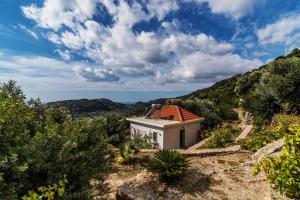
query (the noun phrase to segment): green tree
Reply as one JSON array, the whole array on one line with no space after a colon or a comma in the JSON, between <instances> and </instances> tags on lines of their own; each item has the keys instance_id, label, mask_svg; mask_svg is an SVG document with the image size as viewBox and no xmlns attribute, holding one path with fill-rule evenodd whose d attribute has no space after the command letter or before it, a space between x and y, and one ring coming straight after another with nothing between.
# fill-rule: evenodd
<instances>
[{"instance_id":1,"label":"green tree","mask_svg":"<svg viewBox=\"0 0 300 200\"><path fill-rule=\"evenodd\" d=\"M10 93L6 90L0 90L0 199L6 200L19 199L30 191L35 191L41 186L50 186L67 176L68 181L64 194L64 198L71 199L88 199L90 186L89 181L93 178L101 174L101 171L106 170L110 162L110 150L108 147L108 138L97 121L89 119L72 119L67 110L59 107L53 107L49 108L41 103L39 100L32 100L27 103L22 96L22 92Z\"/></svg>"}]
</instances>

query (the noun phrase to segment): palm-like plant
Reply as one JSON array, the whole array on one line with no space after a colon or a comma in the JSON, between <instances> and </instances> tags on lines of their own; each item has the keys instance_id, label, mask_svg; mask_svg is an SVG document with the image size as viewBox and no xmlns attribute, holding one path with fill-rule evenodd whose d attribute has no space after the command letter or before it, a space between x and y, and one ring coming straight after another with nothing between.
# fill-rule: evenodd
<instances>
[{"instance_id":1,"label":"palm-like plant","mask_svg":"<svg viewBox=\"0 0 300 200\"><path fill-rule=\"evenodd\" d=\"M168 181L172 180L177 177L181 176L187 169L189 165L188 161L177 151L172 149L161 149L163 150L158 150L155 154L153 159L150 162L147 169L154 173L157 173L161 179Z\"/></svg>"}]
</instances>

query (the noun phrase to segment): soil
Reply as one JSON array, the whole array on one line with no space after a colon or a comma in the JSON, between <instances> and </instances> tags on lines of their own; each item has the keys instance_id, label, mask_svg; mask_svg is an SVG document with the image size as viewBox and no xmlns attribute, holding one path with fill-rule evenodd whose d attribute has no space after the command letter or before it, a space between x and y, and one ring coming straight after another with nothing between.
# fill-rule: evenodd
<instances>
[{"instance_id":1,"label":"soil","mask_svg":"<svg viewBox=\"0 0 300 200\"><path fill-rule=\"evenodd\" d=\"M123 166L115 165L112 172L106 174L103 180L93 182L95 186L99 183L105 184L101 189L94 187L95 195L95 199L116 199L116 193L118 193L119 199L171 199L180 199L187 200L200 199L224 200L228 199L239 200L272 200L270 199L282 200L289 199L282 196L272 189L264 179L263 175L251 176L253 164L251 164L251 154L245 153L236 153L228 155L224 155L204 157L195 157L189 158L191 166L182 179L176 180L172 183L167 184L159 181L157 177L151 173L147 171L140 165L134 166Z\"/></svg>"}]
</instances>

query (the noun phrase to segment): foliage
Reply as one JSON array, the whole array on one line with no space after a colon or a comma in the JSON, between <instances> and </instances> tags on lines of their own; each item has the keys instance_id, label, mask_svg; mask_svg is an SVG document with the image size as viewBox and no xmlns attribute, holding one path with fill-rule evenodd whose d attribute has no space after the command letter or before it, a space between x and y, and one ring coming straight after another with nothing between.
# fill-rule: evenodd
<instances>
[{"instance_id":1,"label":"foliage","mask_svg":"<svg viewBox=\"0 0 300 200\"><path fill-rule=\"evenodd\" d=\"M218 112L216 105L212 102L208 100L202 100L198 98L194 98L196 99L189 99L185 100L177 99L170 99L167 104L179 105L192 112L200 116L205 118L203 122L201 124L204 129L213 127L220 123L221 119L219 115L218 114L219 110Z\"/></svg>"},{"instance_id":2,"label":"foliage","mask_svg":"<svg viewBox=\"0 0 300 200\"><path fill-rule=\"evenodd\" d=\"M274 114L281 112L292 114L295 113L299 113L300 109L300 66L299 49L295 49L288 55L275 60L257 70L245 74L238 79L235 89L236 94L243 99L241 106L255 115L253 116L260 116L265 119L270 120Z\"/></svg>"},{"instance_id":3,"label":"foliage","mask_svg":"<svg viewBox=\"0 0 300 200\"><path fill-rule=\"evenodd\" d=\"M295 124L289 126L284 135L284 140L285 144L283 148L280 153L280 157L268 157L259 162L254 168L253 173L254 175L258 174L261 170L264 171L267 180L282 193L292 198L299 199L300 197L300 124Z\"/></svg>"},{"instance_id":4,"label":"foliage","mask_svg":"<svg viewBox=\"0 0 300 200\"><path fill-rule=\"evenodd\" d=\"M139 133L134 134L132 139L132 143L136 148L141 149L157 149L159 146L159 144L153 140L153 138L151 134L142 134L138 132Z\"/></svg>"},{"instance_id":5,"label":"foliage","mask_svg":"<svg viewBox=\"0 0 300 200\"><path fill-rule=\"evenodd\" d=\"M139 150L135 145L131 144L126 144L128 145L123 145L119 147L119 152L116 158L117 163L122 164L126 164L131 163L135 160L136 156L136 155L139 151Z\"/></svg>"},{"instance_id":6,"label":"foliage","mask_svg":"<svg viewBox=\"0 0 300 200\"><path fill-rule=\"evenodd\" d=\"M101 125L97 121L89 119L77 119L73 120L67 110L56 107L48 108L39 101L34 101L26 102L21 92L15 93L19 87L10 85L8 91L13 91L12 95L6 90L0 90L0 199L19 199L29 191L34 190L42 185L46 186L57 182L65 176L69 177L65 190L64 197L74 199L86 199L89 197L90 179L96 176L108 167L110 151L107 145L108 136L102 132ZM4 83L1 88L8 88Z\"/></svg>"},{"instance_id":7,"label":"foliage","mask_svg":"<svg viewBox=\"0 0 300 200\"><path fill-rule=\"evenodd\" d=\"M41 200L45 199L50 200L56 200L63 199L63 198L65 191L65 187L68 182L65 176L64 178L60 180L56 183L52 184L48 186L43 186L39 187L37 192L33 191L29 191L27 195L22 196L21 200Z\"/></svg>"},{"instance_id":8,"label":"foliage","mask_svg":"<svg viewBox=\"0 0 300 200\"><path fill-rule=\"evenodd\" d=\"M256 128L253 135L240 141L242 148L255 152L267 144L284 137L290 124L298 123L300 122L300 118L299 116L291 115L278 115L274 118L276 118L276 122L275 127L269 127L265 126L259 127Z\"/></svg>"},{"instance_id":9,"label":"foliage","mask_svg":"<svg viewBox=\"0 0 300 200\"><path fill-rule=\"evenodd\" d=\"M234 138L233 138L235 131L230 125L223 125L222 127L218 127L213 130L212 132L212 136L208 142L206 143L205 147L210 148L221 148L225 147L225 145L229 143L234 141Z\"/></svg>"},{"instance_id":10,"label":"foliage","mask_svg":"<svg viewBox=\"0 0 300 200\"><path fill-rule=\"evenodd\" d=\"M97 120L95 122L99 124L99 128L102 132L102 133L108 137L110 143L116 145L118 145L124 141L125 135L125 131L128 129L129 125L126 119L115 113L111 113L104 116Z\"/></svg>"},{"instance_id":11,"label":"foliage","mask_svg":"<svg viewBox=\"0 0 300 200\"><path fill-rule=\"evenodd\" d=\"M152 158L148 166L148 168L151 172L156 173L157 173L162 180L169 181L174 179L174 178L182 176L189 166L189 164L187 160L177 151L173 149L161 149L163 150L159 150L155 153L154 158Z\"/></svg>"}]
</instances>

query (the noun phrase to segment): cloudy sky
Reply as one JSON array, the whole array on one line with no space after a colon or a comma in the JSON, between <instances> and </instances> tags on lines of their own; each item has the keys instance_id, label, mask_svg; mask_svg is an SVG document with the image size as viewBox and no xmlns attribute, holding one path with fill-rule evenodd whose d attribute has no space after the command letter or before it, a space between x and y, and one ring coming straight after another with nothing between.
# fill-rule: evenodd
<instances>
[{"instance_id":1,"label":"cloudy sky","mask_svg":"<svg viewBox=\"0 0 300 200\"><path fill-rule=\"evenodd\" d=\"M300 46L300 0L138 0L22 0L0 0L0 82L4 82L10 79L16 80L22 87L28 97L40 97L44 102L65 99L92 98L106 97L120 102L144 101L160 97L167 97L180 95L209 86L218 81L236 74L245 72L258 67L277 56L288 53L292 49Z\"/></svg>"}]
</instances>

